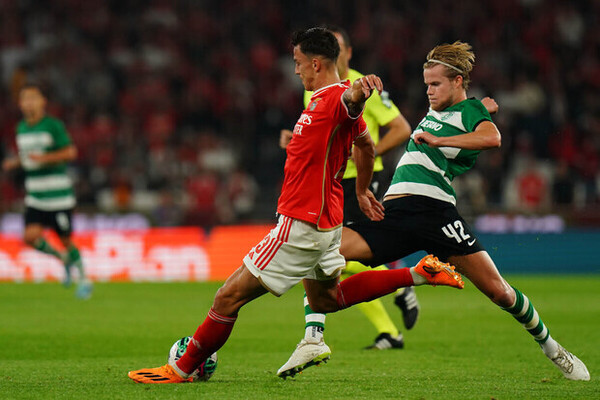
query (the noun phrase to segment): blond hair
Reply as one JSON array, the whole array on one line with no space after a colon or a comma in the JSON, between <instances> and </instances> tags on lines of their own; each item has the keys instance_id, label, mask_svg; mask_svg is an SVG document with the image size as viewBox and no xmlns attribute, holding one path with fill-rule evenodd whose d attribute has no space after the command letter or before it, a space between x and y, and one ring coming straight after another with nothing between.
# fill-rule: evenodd
<instances>
[{"instance_id":1,"label":"blond hair","mask_svg":"<svg viewBox=\"0 0 600 400\"><path fill-rule=\"evenodd\" d=\"M469 87L470 79L469 74L473 68L475 59L475 55L470 44L457 41L453 42L455 43L438 45L429 52L427 56L427 60L423 66L424 69L431 68L437 64L444 65L446 72L445 76L452 79L459 75L463 78L462 86L465 90Z\"/></svg>"}]
</instances>

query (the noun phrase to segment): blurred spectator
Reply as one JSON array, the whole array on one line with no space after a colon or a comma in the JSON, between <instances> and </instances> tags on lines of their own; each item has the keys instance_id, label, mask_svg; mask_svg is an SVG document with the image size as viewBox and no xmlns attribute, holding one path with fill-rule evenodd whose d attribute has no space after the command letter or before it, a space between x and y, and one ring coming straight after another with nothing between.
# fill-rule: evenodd
<instances>
[{"instance_id":1,"label":"blurred spectator","mask_svg":"<svg viewBox=\"0 0 600 400\"><path fill-rule=\"evenodd\" d=\"M486 195L485 203L489 207L497 209L501 206L502 200L502 194L504 189L506 170L504 154L501 150L491 150L480 155L478 161L480 164L479 168L484 178L482 184L482 189Z\"/></svg>"},{"instance_id":2,"label":"blurred spectator","mask_svg":"<svg viewBox=\"0 0 600 400\"><path fill-rule=\"evenodd\" d=\"M517 178L517 185L519 204L519 208L524 211L531 212L538 212L543 210L548 201L548 185L544 177L536 167L534 162L530 161L527 166L526 170Z\"/></svg>"},{"instance_id":3,"label":"blurred spectator","mask_svg":"<svg viewBox=\"0 0 600 400\"><path fill-rule=\"evenodd\" d=\"M154 225L162 227L172 227L181 225L184 221L184 214L182 208L175 200L174 194L169 190L166 189L161 191L158 206L153 209L151 217Z\"/></svg>"},{"instance_id":4,"label":"blurred spectator","mask_svg":"<svg viewBox=\"0 0 600 400\"><path fill-rule=\"evenodd\" d=\"M192 225L198 225L210 230L219 220L217 197L219 193L219 181L216 174L207 170L201 170L189 179L186 189L190 200L189 206L186 217L186 223Z\"/></svg>"},{"instance_id":5,"label":"blurred spectator","mask_svg":"<svg viewBox=\"0 0 600 400\"><path fill-rule=\"evenodd\" d=\"M130 183L125 177L121 177L116 180L114 187L114 203L118 211L127 211L130 209L132 200L132 188Z\"/></svg>"},{"instance_id":6,"label":"blurred spectator","mask_svg":"<svg viewBox=\"0 0 600 400\"><path fill-rule=\"evenodd\" d=\"M563 207L573 205L575 187L574 182L573 175L570 170L568 163L565 161L561 161L557 164L552 189L553 202L556 206Z\"/></svg>"},{"instance_id":7,"label":"blurred spectator","mask_svg":"<svg viewBox=\"0 0 600 400\"><path fill-rule=\"evenodd\" d=\"M585 186L586 203L595 203L598 199L597 180L600 173L600 158L598 148L590 136L585 136L582 141L578 156L575 162L575 167Z\"/></svg>"},{"instance_id":8,"label":"blurred spectator","mask_svg":"<svg viewBox=\"0 0 600 400\"><path fill-rule=\"evenodd\" d=\"M225 195L227 200L230 205L231 214L229 219L224 222L230 222L243 221L251 218L251 214L254 210L256 197L258 193L258 186L252 177L252 176L242 169L236 169L229 177L225 186Z\"/></svg>"}]
</instances>

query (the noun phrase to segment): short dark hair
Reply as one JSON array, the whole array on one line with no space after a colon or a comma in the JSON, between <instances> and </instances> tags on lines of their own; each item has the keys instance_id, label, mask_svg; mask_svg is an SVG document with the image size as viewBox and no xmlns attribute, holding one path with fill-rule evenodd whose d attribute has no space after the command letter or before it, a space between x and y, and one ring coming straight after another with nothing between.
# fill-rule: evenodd
<instances>
[{"instance_id":1,"label":"short dark hair","mask_svg":"<svg viewBox=\"0 0 600 400\"><path fill-rule=\"evenodd\" d=\"M37 89L41 94L44 98L48 99L48 89L46 85L40 82L34 81L26 81L21 87L19 91L21 91L27 89Z\"/></svg>"},{"instance_id":2,"label":"short dark hair","mask_svg":"<svg viewBox=\"0 0 600 400\"><path fill-rule=\"evenodd\" d=\"M316 27L305 30L298 30L293 33L291 42L292 46L299 46L301 52L308 55L319 55L329 59L335 63L340 52L339 44L332 32L325 28L319 27Z\"/></svg>"},{"instance_id":3,"label":"short dark hair","mask_svg":"<svg viewBox=\"0 0 600 400\"><path fill-rule=\"evenodd\" d=\"M330 31L334 33L337 33L341 35L343 39L343 41L346 47L351 47L351 43L350 38L348 34L344 29L337 25L329 24L325 24L324 27Z\"/></svg>"}]
</instances>

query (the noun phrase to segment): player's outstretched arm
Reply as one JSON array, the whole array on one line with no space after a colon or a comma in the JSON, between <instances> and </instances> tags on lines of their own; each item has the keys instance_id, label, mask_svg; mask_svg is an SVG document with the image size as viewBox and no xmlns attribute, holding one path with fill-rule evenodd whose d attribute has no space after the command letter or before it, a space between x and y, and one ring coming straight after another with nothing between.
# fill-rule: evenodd
<instances>
[{"instance_id":1,"label":"player's outstretched arm","mask_svg":"<svg viewBox=\"0 0 600 400\"><path fill-rule=\"evenodd\" d=\"M7 158L3 161L2 166L3 171L7 172L17 168L21 166L19 158L15 157L9 157L11 158Z\"/></svg>"},{"instance_id":2,"label":"player's outstretched arm","mask_svg":"<svg viewBox=\"0 0 600 400\"><path fill-rule=\"evenodd\" d=\"M416 133L412 135L413 140L418 144L426 144L432 147L453 147L472 150L484 150L492 148L496 148L501 146L501 136L495 124L489 121L483 121L476 127L475 131L460 135L448 137L438 137L428 132L424 132Z\"/></svg>"},{"instance_id":3,"label":"player's outstretched arm","mask_svg":"<svg viewBox=\"0 0 600 400\"><path fill-rule=\"evenodd\" d=\"M383 219L384 213L383 214L384 207L375 197L372 192L368 189L372 178L374 162L374 144L368 132L354 140L354 161L357 167L356 190L356 194L359 206L362 212L371 220L376 221Z\"/></svg>"},{"instance_id":4,"label":"player's outstretched arm","mask_svg":"<svg viewBox=\"0 0 600 400\"><path fill-rule=\"evenodd\" d=\"M30 154L29 156L33 161L44 164L51 164L56 163L74 161L77 157L77 150L75 146L69 145L61 149L43 154Z\"/></svg>"},{"instance_id":5,"label":"player's outstretched arm","mask_svg":"<svg viewBox=\"0 0 600 400\"><path fill-rule=\"evenodd\" d=\"M372 90L377 90L380 94L384 88L381 80L377 75L370 74L362 77L353 82L352 87L344 92L343 96L343 100L347 107L348 107L349 113L352 117L357 117L363 110L365 102L371 94Z\"/></svg>"}]
</instances>

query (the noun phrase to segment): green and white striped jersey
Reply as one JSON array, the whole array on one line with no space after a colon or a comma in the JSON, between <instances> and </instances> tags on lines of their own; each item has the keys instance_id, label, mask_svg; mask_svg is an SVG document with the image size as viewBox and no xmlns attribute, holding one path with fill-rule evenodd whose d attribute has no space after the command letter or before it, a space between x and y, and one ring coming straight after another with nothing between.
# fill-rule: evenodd
<instances>
[{"instance_id":1,"label":"green and white striped jersey","mask_svg":"<svg viewBox=\"0 0 600 400\"><path fill-rule=\"evenodd\" d=\"M456 205L456 194L451 185L453 178L472 168L480 151L463 149L452 147L442 147L438 148L430 147L426 144L418 144L411 138L407 145L406 151L399 161L390 186L386 195L407 194L423 195L451 203ZM438 137L448 137L473 132L478 124L483 121L491 121L490 115L481 102L474 98L470 98L438 112L431 109L413 132L413 135L420 132L426 131Z\"/></svg>"},{"instance_id":2,"label":"green and white striped jersey","mask_svg":"<svg viewBox=\"0 0 600 400\"><path fill-rule=\"evenodd\" d=\"M66 162L51 164L40 164L30 159L29 154L41 154L59 150L71 144L71 140L66 131L63 122L45 115L39 122L32 126L28 125L23 119L17 126L16 141L22 166L26 174L25 181L26 196L24 205L43 211L54 211L70 209L74 207L76 203L72 182L66 171L67 167Z\"/></svg>"}]
</instances>

